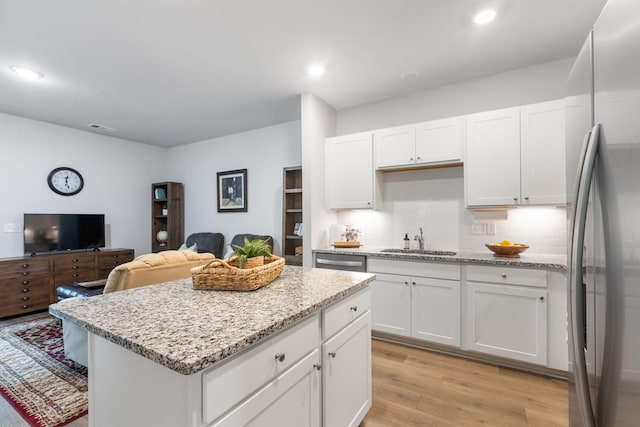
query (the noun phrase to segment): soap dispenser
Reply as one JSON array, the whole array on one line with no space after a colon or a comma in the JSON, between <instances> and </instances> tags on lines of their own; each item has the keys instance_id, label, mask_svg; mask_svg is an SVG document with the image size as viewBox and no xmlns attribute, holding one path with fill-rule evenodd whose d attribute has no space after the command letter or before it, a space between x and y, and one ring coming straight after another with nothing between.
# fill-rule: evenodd
<instances>
[{"instance_id":1,"label":"soap dispenser","mask_svg":"<svg viewBox=\"0 0 640 427\"><path fill-rule=\"evenodd\" d=\"M408 233L405 233L404 239L404 250L408 251L410 248L410 238L408 237Z\"/></svg>"}]
</instances>

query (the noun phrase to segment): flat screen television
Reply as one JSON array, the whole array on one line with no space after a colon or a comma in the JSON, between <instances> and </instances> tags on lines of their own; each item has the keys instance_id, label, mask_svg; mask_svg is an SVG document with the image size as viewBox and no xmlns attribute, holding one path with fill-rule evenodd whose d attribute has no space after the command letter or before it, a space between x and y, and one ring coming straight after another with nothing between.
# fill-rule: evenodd
<instances>
[{"instance_id":1,"label":"flat screen television","mask_svg":"<svg viewBox=\"0 0 640 427\"><path fill-rule=\"evenodd\" d=\"M105 246L105 219L103 214L42 214L24 213L24 253L31 254L59 251L86 250L98 249Z\"/></svg>"}]
</instances>

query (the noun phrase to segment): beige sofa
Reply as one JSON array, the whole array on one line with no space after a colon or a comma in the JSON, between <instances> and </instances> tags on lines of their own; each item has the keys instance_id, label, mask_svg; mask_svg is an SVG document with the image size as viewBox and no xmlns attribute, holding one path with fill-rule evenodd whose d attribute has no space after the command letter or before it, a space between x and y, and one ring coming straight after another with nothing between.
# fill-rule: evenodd
<instances>
[{"instance_id":1,"label":"beige sofa","mask_svg":"<svg viewBox=\"0 0 640 427\"><path fill-rule=\"evenodd\" d=\"M104 294L190 277L192 268L203 265L214 259L214 255L210 253L198 253L191 251L171 251L141 255L132 261L118 266L110 272L104 290ZM65 356L84 366L88 366L87 332L71 323L63 319L63 336Z\"/></svg>"}]
</instances>

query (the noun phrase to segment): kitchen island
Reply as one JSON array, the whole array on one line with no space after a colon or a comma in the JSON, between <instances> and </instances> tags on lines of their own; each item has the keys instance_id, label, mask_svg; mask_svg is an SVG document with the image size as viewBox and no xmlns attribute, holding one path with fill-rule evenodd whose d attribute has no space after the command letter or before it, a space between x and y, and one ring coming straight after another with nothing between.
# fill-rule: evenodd
<instances>
[{"instance_id":1,"label":"kitchen island","mask_svg":"<svg viewBox=\"0 0 640 427\"><path fill-rule=\"evenodd\" d=\"M281 276L270 284L254 292L224 292L193 290L191 278L83 299L69 299L49 307L52 314L89 331L89 426L133 425L180 426L288 425L345 425L358 424L371 405L370 341L370 292L368 288L375 276L371 274L308 269L287 266Z\"/></svg>"}]
</instances>

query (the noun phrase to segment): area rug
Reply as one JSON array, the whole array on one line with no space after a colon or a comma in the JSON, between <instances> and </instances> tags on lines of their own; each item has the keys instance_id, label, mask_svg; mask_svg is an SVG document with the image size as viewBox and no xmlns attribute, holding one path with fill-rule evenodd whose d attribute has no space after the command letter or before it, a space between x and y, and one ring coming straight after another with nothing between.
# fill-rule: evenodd
<instances>
[{"instance_id":1,"label":"area rug","mask_svg":"<svg viewBox=\"0 0 640 427\"><path fill-rule=\"evenodd\" d=\"M0 329L0 393L32 427L60 427L88 413L88 385L86 368L64 357L61 320L51 317L42 318L5 327Z\"/></svg>"}]
</instances>

